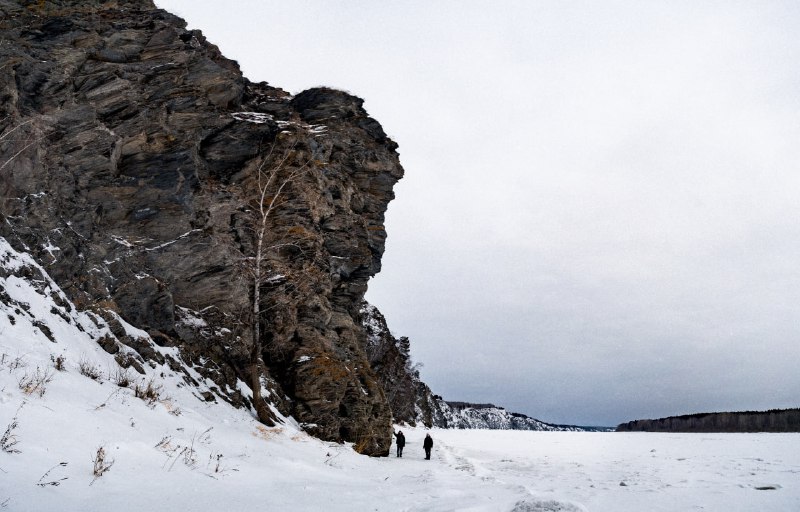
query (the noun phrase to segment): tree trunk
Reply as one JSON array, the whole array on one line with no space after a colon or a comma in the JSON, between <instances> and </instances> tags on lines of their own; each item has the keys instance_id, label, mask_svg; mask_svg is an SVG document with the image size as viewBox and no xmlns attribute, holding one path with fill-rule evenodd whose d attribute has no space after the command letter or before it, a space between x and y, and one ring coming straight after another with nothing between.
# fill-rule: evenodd
<instances>
[{"instance_id":1,"label":"tree trunk","mask_svg":"<svg viewBox=\"0 0 800 512\"><path fill-rule=\"evenodd\" d=\"M260 312L261 256L262 232L260 234L257 247L256 262L254 280L252 330L253 335L250 362L250 376L254 407L259 421L269 426L275 426L275 416L264 400L261 391L261 351Z\"/></svg>"}]
</instances>

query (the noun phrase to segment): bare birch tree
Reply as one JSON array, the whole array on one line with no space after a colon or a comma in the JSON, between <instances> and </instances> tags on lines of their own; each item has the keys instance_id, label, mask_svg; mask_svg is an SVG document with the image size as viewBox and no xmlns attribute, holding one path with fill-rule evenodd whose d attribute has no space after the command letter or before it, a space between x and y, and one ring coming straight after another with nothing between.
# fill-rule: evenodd
<instances>
[{"instance_id":1,"label":"bare birch tree","mask_svg":"<svg viewBox=\"0 0 800 512\"><path fill-rule=\"evenodd\" d=\"M245 267L250 275L252 290L250 306L252 341L249 362L249 370L255 410L259 420L268 425L274 425L275 417L263 397L261 382L263 346L261 324L266 311L262 306L261 287L277 277L270 270L267 263L272 253L281 247L294 244L287 242L276 242L271 235L270 228L275 214L289 200L286 196L287 188L297 180L313 170L314 162L311 156L298 166L293 160L296 155L297 142L277 157L273 157L277 141L257 168L255 178L256 184L255 195L250 202L254 240L253 255L245 259Z\"/></svg>"}]
</instances>

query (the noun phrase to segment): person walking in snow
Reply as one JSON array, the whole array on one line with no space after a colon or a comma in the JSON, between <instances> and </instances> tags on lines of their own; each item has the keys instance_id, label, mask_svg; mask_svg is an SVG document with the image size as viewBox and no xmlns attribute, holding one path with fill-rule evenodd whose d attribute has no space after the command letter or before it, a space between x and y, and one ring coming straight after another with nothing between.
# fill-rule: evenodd
<instances>
[{"instance_id":1,"label":"person walking in snow","mask_svg":"<svg viewBox=\"0 0 800 512\"><path fill-rule=\"evenodd\" d=\"M431 452L433 445L433 441L429 433L427 433L423 443L423 447L425 451L426 455L426 460L430 460Z\"/></svg>"},{"instance_id":2,"label":"person walking in snow","mask_svg":"<svg viewBox=\"0 0 800 512\"><path fill-rule=\"evenodd\" d=\"M402 457L403 447L404 449L405 443L405 437L402 431L399 431L395 433L396 438L397 438L396 442L397 446L397 457Z\"/></svg>"}]
</instances>

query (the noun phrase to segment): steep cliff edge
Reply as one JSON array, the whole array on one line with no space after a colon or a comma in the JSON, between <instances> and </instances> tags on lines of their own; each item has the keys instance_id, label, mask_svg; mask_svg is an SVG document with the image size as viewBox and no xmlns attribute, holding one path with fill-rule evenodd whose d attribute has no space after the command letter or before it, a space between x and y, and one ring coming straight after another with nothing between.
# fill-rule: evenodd
<instances>
[{"instance_id":1,"label":"steep cliff edge","mask_svg":"<svg viewBox=\"0 0 800 512\"><path fill-rule=\"evenodd\" d=\"M550 424L520 413L509 412L505 408L490 404L478 404L462 402L446 401L440 396L433 393L428 385L421 380L418 365L413 363L410 352L410 340L406 337L396 338L391 332L383 315L375 306L364 302L361 309L363 326L367 334L367 356L386 394L396 422L417 426L458 429L486 429L552 431L586 431L609 430L602 427L588 427Z\"/></svg>"},{"instance_id":2,"label":"steep cliff edge","mask_svg":"<svg viewBox=\"0 0 800 512\"><path fill-rule=\"evenodd\" d=\"M185 22L145 1L23 1L0 1L0 166L0 236L41 263L78 308L102 315L113 328L114 312L164 346L174 346L206 378L216 383L209 396L245 406L249 400L237 391L237 380L251 382L253 267L260 221L252 214L265 200L276 207L265 221L264 278L259 281L261 366L258 377L270 403L323 439L354 442L358 451L375 456L388 453L393 409L369 361L360 310L368 279L379 271L386 235L382 221L395 184L403 175L394 143L362 107L362 99L323 87L292 96L265 83L252 83L197 30L187 31ZM102 345L111 354L124 353L129 346L146 359L159 355L118 329ZM272 176L273 189L258 179Z\"/></svg>"},{"instance_id":3,"label":"steep cliff edge","mask_svg":"<svg viewBox=\"0 0 800 512\"><path fill-rule=\"evenodd\" d=\"M420 424L429 428L434 426L447 428L441 409L441 398L434 395L429 387L420 378L418 367L412 361L410 351L410 343L407 337L394 338L382 313L374 305L364 302L361 309L361 320L367 335L366 351L370 364L375 370L389 401L396 422L403 422L413 426Z\"/></svg>"}]
</instances>

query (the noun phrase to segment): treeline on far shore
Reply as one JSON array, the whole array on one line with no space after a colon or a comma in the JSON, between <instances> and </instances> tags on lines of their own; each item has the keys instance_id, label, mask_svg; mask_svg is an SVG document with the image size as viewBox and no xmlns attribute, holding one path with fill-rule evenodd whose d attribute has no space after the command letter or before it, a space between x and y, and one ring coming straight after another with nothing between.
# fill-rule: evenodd
<instances>
[{"instance_id":1,"label":"treeline on far shore","mask_svg":"<svg viewBox=\"0 0 800 512\"><path fill-rule=\"evenodd\" d=\"M716 432L800 432L800 408L792 409L778 409L766 411L722 412L695 414L669 417L658 419L649 419L637 420L621 424L617 427L616 431L621 432L640 431L647 432L703 432L707 433Z\"/></svg>"}]
</instances>

